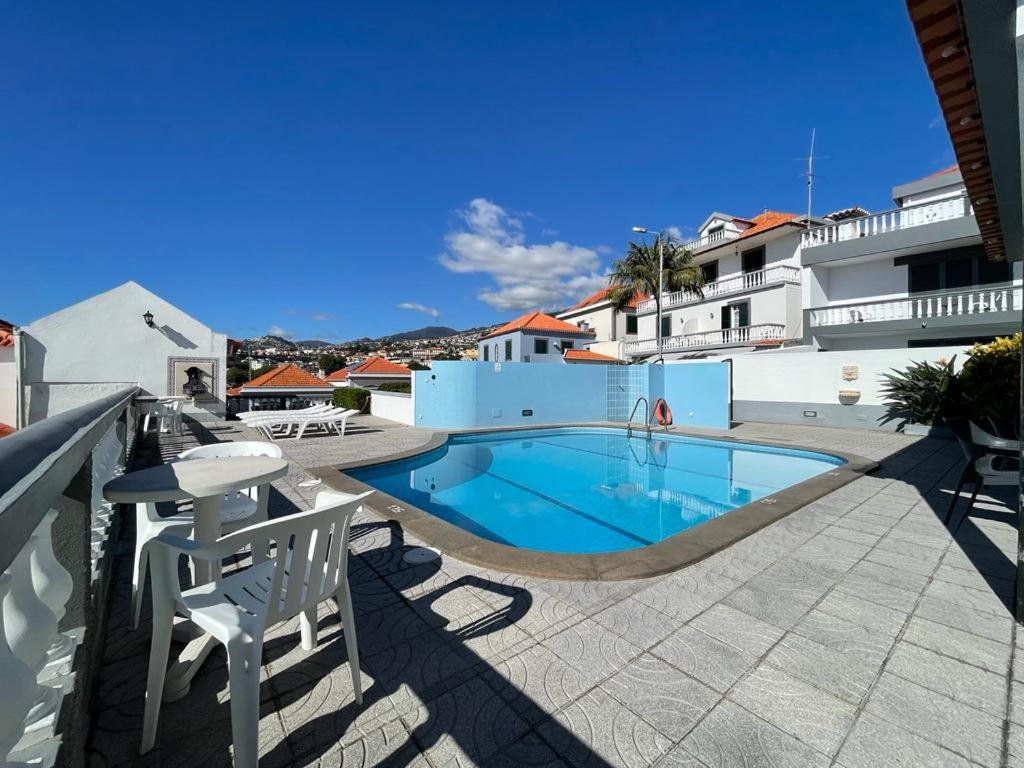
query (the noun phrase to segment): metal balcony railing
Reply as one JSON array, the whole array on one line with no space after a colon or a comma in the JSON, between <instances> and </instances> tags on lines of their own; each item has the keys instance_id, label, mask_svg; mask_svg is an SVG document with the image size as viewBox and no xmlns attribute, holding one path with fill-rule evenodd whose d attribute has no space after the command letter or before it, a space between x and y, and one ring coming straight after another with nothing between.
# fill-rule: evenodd
<instances>
[{"instance_id":1,"label":"metal balcony railing","mask_svg":"<svg viewBox=\"0 0 1024 768\"><path fill-rule=\"evenodd\" d=\"M785 328L783 324L768 323L734 328L712 330L666 337L662 341L662 350L668 352L727 346L740 346L761 341L780 340L784 338ZM624 352L630 356L641 356L657 353L657 339L645 339L640 341L630 342L624 345Z\"/></svg>"},{"instance_id":2,"label":"metal balcony railing","mask_svg":"<svg viewBox=\"0 0 1024 768\"><path fill-rule=\"evenodd\" d=\"M963 195L876 213L863 217L836 222L807 229L801 233L801 248L810 248L854 239L903 230L936 222L960 218L973 214L973 209L967 196Z\"/></svg>"},{"instance_id":3,"label":"metal balcony railing","mask_svg":"<svg viewBox=\"0 0 1024 768\"><path fill-rule=\"evenodd\" d=\"M733 275L703 285L703 296L691 291L682 291L665 294L663 300L663 310L714 299L726 296L786 283L800 284L800 267L789 265L774 265L752 272ZM653 298L639 303L637 308L638 314L642 314L656 311L656 303Z\"/></svg>"},{"instance_id":4,"label":"metal balcony railing","mask_svg":"<svg viewBox=\"0 0 1024 768\"><path fill-rule=\"evenodd\" d=\"M869 323L908 320L924 320L943 317L957 317L1011 311L1020 313L1022 306L1022 288L1020 284L998 284L993 285L913 295L904 298L813 308L809 312L811 327L830 327Z\"/></svg>"},{"instance_id":5,"label":"metal balcony railing","mask_svg":"<svg viewBox=\"0 0 1024 768\"><path fill-rule=\"evenodd\" d=\"M135 416L131 401L138 389L133 387L33 424L0 441L0 690L0 764L26 764L48 766L64 761L58 750L83 751L92 685L101 655L103 616L106 609L107 563L106 549L114 519L112 507L101 499L103 483L124 471L135 433Z\"/></svg>"}]
</instances>

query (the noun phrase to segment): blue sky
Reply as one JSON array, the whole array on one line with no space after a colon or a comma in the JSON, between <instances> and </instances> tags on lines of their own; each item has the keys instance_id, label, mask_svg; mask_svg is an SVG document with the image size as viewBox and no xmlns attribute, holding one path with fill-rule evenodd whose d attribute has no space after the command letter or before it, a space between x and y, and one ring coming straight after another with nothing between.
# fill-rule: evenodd
<instances>
[{"instance_id":1,"label":"blue sky","mask_svg":"<svg viewBox=\"0 0 1024 768\"><path fill-rule=\"evenodd\" d=\"M767 208L800 212L806 207L802 163L812 126L818 131L817 214L856 203L876 211L890 207L889 188L954 162L950 145L902 2L873 0L857 5L807 2L440 3L32 4L8 5L1 30L0 233L4 278L0 316L21 324L132 278L233 337L258 335L272 328L303 338L343 339L438 324L461 328L504 320L536 306L562 306L595 286L638 224L692 231L712 209L750 216Z\"/></svg>"}]
</instances>

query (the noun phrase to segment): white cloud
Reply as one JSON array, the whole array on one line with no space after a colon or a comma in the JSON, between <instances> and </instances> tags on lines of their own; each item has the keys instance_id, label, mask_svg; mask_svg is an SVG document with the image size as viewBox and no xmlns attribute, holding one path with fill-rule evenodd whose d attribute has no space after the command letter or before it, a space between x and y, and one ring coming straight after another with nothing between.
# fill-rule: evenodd
<instances>
[{"instance_id":1,"label":"white cloud","mask_svg":"<svg viewBox=\"0 0 1024 768\"><path fill-rule=\"evenodd\" d=\"M440 312L438 309L426 306L422 304L411 302L402 302L396 306L400 309L414 311L426 314L433 318L436 318L440 316Z\"/></svg>"},{"instance_id":2,"label":"white cloud","mask_svg":"<svg viewBox=\"0 0 1024 768\"><path fill-rule=\"evenodd\" d=\"M295 337L295 333L277 325L271 325L267 330L267 335L280 337L286 339L292 339Z\"/></svg>"},{"instance_id":3,"label":"white cloud","mask_svg":"<svg viewBox=\"0 0 1024 768\"><path fill-rule=\"evenodd\" d=\"M683 233L681 228L676 226L671 226L667 228L667 232L672 236L676 238L681 240L683 237Z\"/></svg>"},{"instance_id":4,"label":"white cloud","mask_svg":"<svg viewBox=\"0 0 1024 768\"><path fill-rule=\"evenodd\" d=\"M334 313L326 312L315 312L311 314L311 318L313 321L320 322L326 321L334 318Z\"/></svg>"},{"instance_id":5,"label":"white cloud","mask_svg":"<svg viewBox=\"0 0 1024 768\"><path fill-rule=\"evenodd\" d=\"M558 308L606 285L606 279L598 251L557 240L547 244L527 244L521 220L489 200L478 198L471 201L467 209L459 212L463 226L448 233L446 240L447 249L438 259L447 270L462 274L476 273L489 275L497 284L494 288L483 290L477 295L479 299L502 311Z\"/></svg>"}]
</instances>

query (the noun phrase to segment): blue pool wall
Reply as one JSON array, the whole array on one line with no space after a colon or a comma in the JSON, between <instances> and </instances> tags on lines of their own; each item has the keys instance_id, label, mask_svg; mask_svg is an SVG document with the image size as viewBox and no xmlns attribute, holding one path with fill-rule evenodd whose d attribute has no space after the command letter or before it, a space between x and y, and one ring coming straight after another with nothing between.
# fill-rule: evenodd
<instances>
[{"instance_id":1,"label":"blue pool wall","mask_svg":"<svg viewBox=\"0 0 1024 768\"><path fill-rule=\"evenodd\" d=\"M728 429L730 389L729 362L698 362L685 364L620 366L504 362L500 364L465 361L434 362L430 371L417 371L414 375L414 425L444 429L460 429L604 421L625 422L636 399L643 395L652 403L663 396L670 405L676 424Z\"/></svg>"}]
</instances>

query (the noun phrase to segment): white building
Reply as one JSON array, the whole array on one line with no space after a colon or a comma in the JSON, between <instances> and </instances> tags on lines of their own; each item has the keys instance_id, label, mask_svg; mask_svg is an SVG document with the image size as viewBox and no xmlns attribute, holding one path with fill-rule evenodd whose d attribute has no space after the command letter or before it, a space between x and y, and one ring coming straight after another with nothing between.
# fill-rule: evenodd
<instances>
[{"instance_id":1,"label":"white building","mask_svg":"<svg viewBox=\"0 0 1024 768\"><path fill-rule=\"evenodd\" d=\"M1013 333L1020 327L1021 299L1021 262L988 261L973 209L958 168L954 166L921 179L893 187L892 194L896 209L814 226L802 233L803 292L805 341L825 350L871 349L930 346L958 346Z\"/></svg>"},{"instance_id":2,"label":"white building","mask_svg":"<svg viewBox=\"0 0 1024 768\"><path fill-rule=\"evenodd\" d=\"M604 288L558 314L556 318L576 326L594 331L594 340L589 345L589 350L595 353L617 359L624 359L623 347L626 343L637 339L637 305L649 297L638 292L624 308L618 309L608 298L609 288Z\"/></svg>"},{"instance_id":3,"label":"white building","mask_svg":"<svg viewBox=\"0 0 1024 768\"><path fill-rule=\"evenodd\" d=\"M507 323L481 338L478 344L478 362L563 362L563 353L568 350L588 347L596 338L593 330L568 323L538 311L525 314Z\"/></svg>"},{"instance_id":4,"label":"white building","mask_svg":"<svg viewBox=\"0 0 1024 768\"><path fill-rule=\"evenodd\" d=\"M412 383L412 370L405 366L380 357L371 357L366 360L331 373L325 379L333 388L344 387L357 387L375 389L386 383Z\"/></svg>"},{"instance_id":5,"label":"white building","mask_svg":"<svg viewBox=\"0 0 1024 768\"><path fill-rule=\"evenodd\" d=\"M748 220L718 212L710 214L700 228L696 239L683 245L694 254L694 263L701 267L706 277L702 295L687 291L666 294L663 299L661 332L664 352L670 357L696 352L729 351L758 346L779 346L785 341L802 339L803 334L801 297L800 234L806 227L806 219L793 214L766 211ZM632 358L651 356L657 352L656 302L651 299L638 304L638 340L624 344L625 354Z\"/></svg>"},{"instance_id":6,"label":"white building","mask_svg":"<svg viewBox=\"0 0 1024 768\"><path fill-rule=\"evenodd\" d=\"M237 387L227 390L230 400L229 411L234 414L255 410L273 410L301 408L331 402L334 387L326 381L293 363L285 363Z\"/></svg>"},{"instance_id":7,"label":"white building","mask_svg":"<svg viewBox=\"0 0 1024 768\"><path fill-rule=\"evenodd\" d=\"M17 422L17 388L14 327L11 323L0 319L0 437L7 435Z\"/></svg>"},{"instance_id":8,"label":"white building","mask_svg":"<svg viewBox=\"0 0 1024 768\"><path fill-rule=\"evenodd\" d=\"M137 385L152 395L180 395L190 378L206 388L187 409L197 408L222 416L225 405L226 338L134 282L129 282L42 318L19 329L15 336L18 364L16 374L21 400L18 427L91 401L129 385Z\"/></svg>"}]
</instances>

